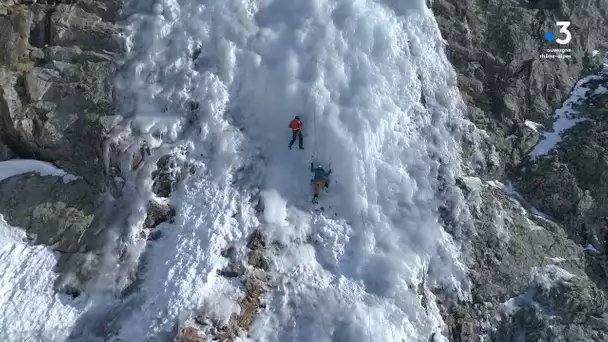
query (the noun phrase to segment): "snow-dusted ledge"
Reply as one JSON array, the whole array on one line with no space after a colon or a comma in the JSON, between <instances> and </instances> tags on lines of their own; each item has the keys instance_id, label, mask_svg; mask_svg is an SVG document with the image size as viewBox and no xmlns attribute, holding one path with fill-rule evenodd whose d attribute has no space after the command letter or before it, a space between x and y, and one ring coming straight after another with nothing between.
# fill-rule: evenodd
<instances>
[{"instance_id":1,"label":"snow-dusted ledge","mask_svg":"<svg viewBox=\"0 0 608 342\"><path fill-rule=\"evenodd\" d=\"M18 175L31 172L35 172L42 176L56 176L63 177L64 184L80 178L76 176L69 174L50 163L36 160L20 159L12 159L4 162L0 162L0 181Z\"/></svg>"},{"instance_id":2,"label":"snow-dusted ledge","mask_svg":"<svg viewBox=\"0 0 608 342\"><path fill-rule=\"evenodd\" d=\"M69 303L73 300L68 296L54 293L53 286L56 276L53 270L57 261L56 256L50 247L41 245L33 246L27 244L25 231L9 225L0 213L0 341L23 341L35 336L41 341L62 340L68 336L72 326L81 312ZM0 162L0 181L10 177L34 171L42 176L56 176L63 177L64 184L79 178L69 174L49 163L35 160L25 160L16 159Z\"/></svg>"}]
</instances>

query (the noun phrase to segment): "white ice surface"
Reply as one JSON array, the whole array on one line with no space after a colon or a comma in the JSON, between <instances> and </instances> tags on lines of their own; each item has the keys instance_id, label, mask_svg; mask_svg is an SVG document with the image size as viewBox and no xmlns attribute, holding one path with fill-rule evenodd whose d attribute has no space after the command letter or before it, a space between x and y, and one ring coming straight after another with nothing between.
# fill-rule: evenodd
<instances>
[{"instance_id":1,"label":"white ice surface","mask_svg":"<svg viewBox=\"0 0 608 342\"><path fill-rule=\"evenodd\" d=\"M81 311L74 306L72 298L68 296L55 294L53 290L53 285L56 275L53 271L57 259L49 247L41 246L30 246L25 241L25 232L20 229L10 226L0 214L0 341L59 341L64 340Z\"/></svg>"},{"instance_id":2,"label":"white ice surface","mask_svg":"<svg viewBox=\"0 0 608 342\"><path fill-rule=\"evenodd\" d=\"M461 120L462 106L455 74L445 56L438 27L424 1L225 0L221 1L165 0L154 2L128 0L124 11L131 14L126 27L128 55L117 80L116 94L125 113L134 114L134 130L153 142L174 141L189 152L183 157L196 167L196 174L184 180L169 200L178 213L174 224L161 224L162 238L150 243L142 257L144 267L131 295L103 306L94 294L79 328L87 335L97 333L86 326L93 326L117 341L163 341L173 336L176 320L191 310L203 308L206 315L226 321L242 291L238 280L218 276L216 271L228 262L219 253L232 242L242 249L248 235L258 226L281 247L267 250L274 284L264 296L268 308L259 314L249 335L252 341L427 341L434 332L438 341L443 323L429 287L440 287L466 297L468 284L457 246L439 224L437 207L445 202L437 197L440 179L453 180L458 172L458 144L449 127ZM329 208L324 215L310 212L310 162L312 158L333 168L331 191L321 195L321 204ZM303 117L306 150L287 150L290 133L286 125L295 114ZM263 189L264 215L258 219L250 201L253 187ZM104 314L110 306L119 316ZM198 45L197 59L191 58ZM423 93L426 106L419 103Z\"/></svg>"},{"instance_id":3,"label":"white ice surface","mask_svg":"<svg viewBox=\"0 0 608 342\"><path fill-rule=\"evenodd\" d=\"M457 146L446 126L460 115L455 75L442 52L443 42L429 10L419 0L406 4L365 1L305 1L299 2L230 0L221 2L163 1L161 15L139 15L131 19L132 74L121 81L137 94L139 131L174 135L175 122L183 122L188 101L200 102L201 139L194 142L191 155L202 155L212 178L178 195L180 221L152 249L147 263L163 267L150 267L142 291L149 300L123 324L120 336L127 339L144 332L154 335L157 329L171 329L169 322L181 310L193 309L202 303L213 302L219 292L236 296L235 285L212 274L224 261L218 254L228 241L243 239L258 223L255 217L244 218L249 224L231 222L229 214L235 211L238 190L231 192L228 181L237 165L251 163L252 148L261 152L265 166L255 165L264 194L265 212L262 223L267 235L287 246L271 255L271 268L279 287L267 295L268 309L260 315L250 335L255 340L279 341L283 340L322 341L334 338L349 340L368 337L374 340L425 340L442 326L440 315L432 303L426 312L415 289L425 270L430 269L429 285L442 283L456 290L464 279L456 248L437 222L435 188L439 164L430 154L456 162ZM311 196L309 163L314 154L315 160L333 166L331 192L322 195L321 202L339 215L311 215L308 209ZM289 131L286 125L295 114L303 117L306 151L287 150ZM195 46L202 46L197 60L190 61ZM428 111L418 103L424 90ZM447 168L448 177L457 171ZM245 128L241 133L231 124Z\"/></svg>"}]
</instances>

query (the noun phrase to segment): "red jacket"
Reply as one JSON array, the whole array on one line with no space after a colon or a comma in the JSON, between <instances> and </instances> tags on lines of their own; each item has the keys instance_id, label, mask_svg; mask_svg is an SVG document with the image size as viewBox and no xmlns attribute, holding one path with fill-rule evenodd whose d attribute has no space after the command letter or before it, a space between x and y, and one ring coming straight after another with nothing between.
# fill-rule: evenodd
<instances>
[{"instance_id":1,"label":"red jacket","mask_svg":"<svg viewBox=\"0 0 608 342\"><path fill-rule=\"evenodd\" d=\"M301 129L302 125L302 122L299 120L295 119L290 122L289 126L292 130L296 130Z\"/></svg>"}]
</instances>

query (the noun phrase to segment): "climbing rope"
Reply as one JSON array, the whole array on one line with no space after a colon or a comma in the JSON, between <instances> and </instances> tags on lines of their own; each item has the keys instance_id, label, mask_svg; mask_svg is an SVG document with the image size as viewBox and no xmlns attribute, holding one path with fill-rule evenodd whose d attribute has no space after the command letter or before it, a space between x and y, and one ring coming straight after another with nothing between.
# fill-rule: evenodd
<instances>
[{"instance_id":1,"label":"climbing rope","mask_svg":"<svg viewBox=\"0 0 608 342\"><path fill-rule=\"evenodd\" d=\"M368 323L368 337L369 337L368 341L370 342L372 341L371 336L371 318L370 309L369 305L367 305Z\"/></svg>"},{"instance_id":2,"label":"climbing rope","mask_svg":"<svg viewBox=\"0 0 608 342\"><path fill-rule=\"evenodd\" d=\"M316 114L317 110L316 109L316 102L314 103L313 112L313 137L315 145L315 152L312 158L313 158L313 160L315 155L318 159L319 152L318 154L318 141L317 137Z\"/></svg>"}]
</instances>

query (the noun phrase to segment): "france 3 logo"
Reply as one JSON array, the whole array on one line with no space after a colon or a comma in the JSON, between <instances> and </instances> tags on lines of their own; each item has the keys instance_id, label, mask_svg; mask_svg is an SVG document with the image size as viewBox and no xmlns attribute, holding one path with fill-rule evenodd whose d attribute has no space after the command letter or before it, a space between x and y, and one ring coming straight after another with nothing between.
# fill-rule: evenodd
<instances>
[{"instance_id":1,"label":"france 3 logo","mask_svg":"<svg viewBox=\"0 0 608 342\"><path fill-rule=\"evenodd\" d=\"M571 41L572 35L568 28L572 22L569 21L557 21L556 24L559 29L558 33L566 36L562 38L558 36L551 31L545 32L544 37L546 41L551 41L555 40L555 42L561 45L567 44Z\"/></svg>"}]
</instances>

